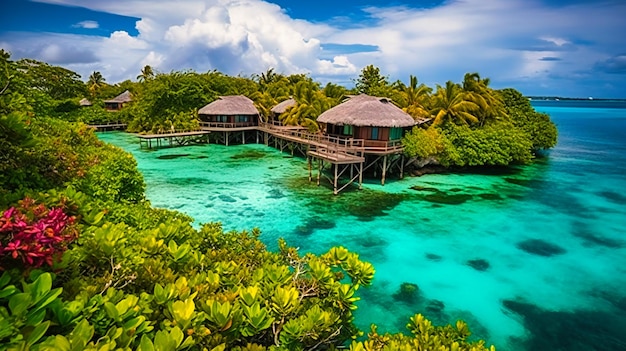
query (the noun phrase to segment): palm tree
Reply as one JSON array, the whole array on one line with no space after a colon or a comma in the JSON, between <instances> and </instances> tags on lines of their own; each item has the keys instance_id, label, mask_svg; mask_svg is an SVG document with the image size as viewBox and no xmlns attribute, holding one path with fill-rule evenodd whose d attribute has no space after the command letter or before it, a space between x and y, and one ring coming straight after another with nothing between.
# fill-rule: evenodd
<instances>
[{"instance_id":1,"label":"palm tree","mask_svg":"<svg viewBox=\"0 0 626 351\"><path fill-rule=\"evenodd\" d=\"M301 81L295 86L294 97L297 104L288 109L285 113L280 116L282 122L286 125L298 125L306 127L311 131L315 131L319 130L316 119L320 114L330 108L330 101L318 88L316 84L308 81Z\"/></svg>"},{"instance_id":2,"label":"palm tree","mask_svg":"<svg viewBox=\"0 0 626 351\"><path fill-rule=\"evenodd\" d=\"M418 85L418 81L417 77L410 75L409 83L408 87L401 82L396 83L397 88L400 92L400 99L398 99L399 104L403 109L406 112L415 118L427 118L431 116L428 108L430 101L431 88L422 83Z\"/></svg>"},{"instance_id":3,"label":"palm tree","mask_svg":"<svg viewBox=\"0 0 626 351\"><path fill-rule=\"evenodd\" d=\"M445 87L437 85L437 90L432 99L433 108L429 112L435 116L433 124L440 125L448 122L467 125L478 122L479 120L475 113L479 110L479 106L474 102L467 99L467 95L459 85L448 80Z\"/></svg>"},{"instance_id":4,"label":"palm tree","mask_svg":"<svg viewBox=\"0 0 626 351\"><path fill-rule=\"evenodd\" d=\"M141 74L137 76L137 80L141 82L154 78L155 74L151 66L150 65L146 65L141 71Z\"/></svg>"},{"instance_id":5,"label":"palm tree","mask_svg":"<svg viewBox=\"0 0 626 351\"><path fill-rule=\"evenodd\" d=\"M87 84L88 88L89 91L92 96L95 96L97 92L105 83L105 79L100 72L96 71L94 71L89 77Z\"/></svg>"},{"instance_id":6,"label":"palm tree","mask_svg":"<svg viewBox=\"0 0 626 351\"><path fill-rule=\"evenodd\" d=\"M487 122L504 118L508 118L503 100L494 90L489 87L490 80L487 78L482 79L478 73L465 73L463 84L463 89L466 93L467 99L475 103L479 107L479 111L476 114L479 120L479 124L482 126Z\"/></svg>"},{"instance_id":7,"label":"palm tree","mask_svg":"<svg viewBox=\"0 0 626 351\"><path fill-rule=\"evenodd\" d=\"M348 91L345 87L335 84L329 82L324 88L323 91L324 95L332 100L332 104L333 106L339 104L344 98Z\"/></svg>"}]
</instances>

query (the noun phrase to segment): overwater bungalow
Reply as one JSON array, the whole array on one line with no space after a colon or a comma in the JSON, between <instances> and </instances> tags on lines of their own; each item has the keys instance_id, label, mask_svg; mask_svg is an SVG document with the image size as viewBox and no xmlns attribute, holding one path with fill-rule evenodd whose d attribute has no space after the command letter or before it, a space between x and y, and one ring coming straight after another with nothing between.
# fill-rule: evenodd
<instances>
[{"instance_id":1,"label":"overwater bungalow","mask_svg":"<svg viewBox=\"0 0 626 351\"><path fill-rule=\"evenodd\" d=\"M298 103L293 98L289 98L289 99L283 101L273 107L270 111L271 112L270 119L273 122L280 123L280 116L293 106L294 106Z\"/></svg>"},{"instance_id":2,"label":"overwater bungalow","mask_svg":"<svg viewBox=\"0 0 626 351\"><path fill-rule=\"evenodd\" d=\"M125 105L126 104L132 101L132 97L130 91L126 90L121 94L112 99L104 101L105 105L105 109L108 111L118 111L122 109Z\"/></svg>"},{"instance_id":3,"label":"overwater bungalow","mask_svg":"<svg viewBox=\"0 0 626 351\"><path fill-rule=\"evenodd\" d=\"M236 96L221 96L216 100L201 108L198 113L202 125L207 127L230 128L252 127L258 125L259 117L259 112L255 106L253 101L247 97L242 95Z\"/></svg>"},{"instance_id":4,"label":"overwater bungalow","mask_svg":"<svg viewBox=\"0 0 626 351\"><path fill-rule=\"evenodd\" d=\"M214 141L228 145L231 143L237 143L258 142L259 137L257 130L259 123L259 112L255 106L253 101L247 97L242 95L236 96L221 96L216 100L201 108L198 112L201 129L207 131L211 131L211 137Z\"/></svg>"},{"instance_id":5,"label":"overwater bungalow","mask_svg":"<svg viewBox=\"0 0 626 351\"><path fill-rule=\"evenodd\" d=\"M393 103L390 99L383 97L377 97L361 94L349 98L340 104L322 113L317 119L323 132L328 135L345 138L363 139L364 146L367 153L376 153L383 154L401 152L401 145L400 141L405 132L415 125L426 121L417 121Z\"/></svg>"}]
</instances>

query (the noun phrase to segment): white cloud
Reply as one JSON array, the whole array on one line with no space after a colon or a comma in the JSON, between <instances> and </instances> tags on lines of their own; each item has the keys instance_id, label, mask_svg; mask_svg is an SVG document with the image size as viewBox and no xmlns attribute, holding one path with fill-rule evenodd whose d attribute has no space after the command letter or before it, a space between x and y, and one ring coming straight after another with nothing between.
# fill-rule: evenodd
<instances>
[{"instance_id":1,"label":"white cloud","mask_svg":"<svg viewBox=\"0 0 626 351\"><path fill-rule=\"evenodd\" d=\"M95 29L99 28L99 24L97 21L87 20L85 21L81 21L74 25L74 27L78 27L88 29Z\"/></svg>"},{"instance_id":2,"label":"white cloud","mask_svg":"<svg viewBox=\"0 0 626 351\"><path fill-rule=\"evenodd\" d=\"M411 73L430 86L450 80L459 81L465 72L479 72L482 76L491 77L494 87L519 83L526 87L540 86L557 77L579 76L594 69L595 65L619 54L616 48L626 47L626 38L615 34L626 32L626 23L617 14L626 12L626 2L584 3L563 7L547 7L537 0L481 0L447 1L435 8L417 9L402 7L372 7L365 9L370 18L367 24L342 28L290 18L280 6L259 0L191 0L173 3L165 0L94 0L87 3L80 0L44 0L45 2L87 7L91 9L141 18L136 25L139 35L135 38L124 32L115 32L109 38L99 39L72 36L73 40L84 40L100 60L99 68L109 81L134 78L143 65L148 64L162 71L193 69L199 71L217 69L229 74L248 74L262 72L271 67L282 73L305 73L345 82L355 78L362 67L373 63L392 80L407 79ZM338 53L330 60L321 49L322 43L372 45L379 51ZM32 43L16 43L8 38L2 38L13 47L20 44L28 48ZM82 70L94 68L91 64L77 67ZM52 46L47 52L51 55L57 50Z\"/></svg>"}]
</instances>

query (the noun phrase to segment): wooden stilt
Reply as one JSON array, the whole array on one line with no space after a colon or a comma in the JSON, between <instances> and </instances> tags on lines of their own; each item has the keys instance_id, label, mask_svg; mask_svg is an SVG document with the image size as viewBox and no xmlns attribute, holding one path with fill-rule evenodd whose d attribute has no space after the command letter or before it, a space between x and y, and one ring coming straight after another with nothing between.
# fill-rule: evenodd
<instances>
[{"instance_id":1,"label":"wooden stilt","mask_svg":"<svg viewBox=\"0 0 626 351\"><path fill-rule=\"evenodd\" d=\"M322 171L323 165L323 161L320 159L318 159L318 166L317 183L318 187L320 184L321 173Z\"/></svg>"},{"instance_id":2,"label":"wooden stilt","mask_svg":"<svg viewBox=\"0 0 626 351\"><path fill-rule=\"evenodd\" d=\"M362 190L362 186L363 170L363 163L360 163L359 178L359 190Z\"/></svg>"},{"instance_id":3,"label":"wooden stilt","mask_svg":"<svg viewBox=\"0 0 626 351\"><path fill-rule=\"evenodd\" d=\"M247 143L245 141L245 131L242 131L242 144L243 144Z\"/></svg>"},{"instance_id":4,"label":"wooden stilt","mask_svg":"<svg viewBox=\"0 0 626 351\"><path fill-rule=\"evenodd\" d=\"M403 175L404 161L404 155L401 155L400 162L400 179L403 179Z\"/></svg>"},{"instance_id":5,"label":"wooden stilt","mask_svg":"<svg viewBox=\"0 0 626 351\"><path fill-rule=\"evenodd\" d=\"M383 158L382 176L381 183L384 187L386 174L387 164L387 156L386 154Z\"/></svg>"},{"instance_id":6,"label":"wooden stilt","mask_svg":"<svg viewBox=\"0 0 626 351\"><path fill-rule=\"evenodd\" d=\"M333 194L336 195L338 194L337 188L338 176L338 164L335 164L334 167L334 175L333 190Z\"/></svg>"},{"instance_id":7,"label":"wooden stilt","mask_svg":"<svg viewBox=\"0 0 626 351\"><path fill-rule=\"evenodd\" d=\"M313 181L312 180L312 158L311 156L307 156L307 160L309 173L309 182Z\"/></svg>"},{"instance_id":8,"label":"wooden stilt","mask_svg":"<svg viewBox=\"0 0 626 351\"><path fill-rule=\"evenodd\" d=\"M229 132L225 132L225 145L228 146L229 144Z\"/></svg>"}]
</instances>

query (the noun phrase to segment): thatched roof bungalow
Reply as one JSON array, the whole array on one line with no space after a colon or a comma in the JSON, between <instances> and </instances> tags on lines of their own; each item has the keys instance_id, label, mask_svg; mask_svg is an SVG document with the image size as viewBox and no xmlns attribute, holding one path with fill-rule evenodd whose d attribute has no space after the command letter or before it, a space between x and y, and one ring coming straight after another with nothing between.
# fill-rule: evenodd
<instances>
[{"instance_id":1,"label":"thatched roof bungalow","mask_svg":"<svg viewBox=\"0 0 626 351\"><path fill-rule=\"evenodd\" d=\"M365 139L366 143L374 144L378 141L383 142L396 141L401 139L405 131L417 124L413 118L393 103L389 98L377 97L361 94L362 95L351 96L345 101L321 114L317 120L326 134L334 136L351 137L358 139Z\"/></svg>"},{"instance_id":2,"label":"thatched roof bungalow","mask_svg":"<svg viewBox=\"0 0 626 351\"><path fill-rule=\"evenodd\" d=\"M296 100L292 98L283 101L278 104L271 109L272 116L274 120L278 119L281 114L285 113L288 109L297 104Z\"/></svg>"},{"instance_id":3,"label":"thatched roof bungalow","mask_svg":"<svg viewBox=\"0 0 626 351\"><path fill-rule=\"evenodd\" d=\"M87 107L92 106L92 102L91 102L86 98L84 98L79 101L79 106L82 107Z\"/></svg>"},{"instance_id":4,"label":"thatched roof bungalow","mask_svg":"<svg viewBox=\"0 0 626 351\"><path fill-rule=\"evenodd\" d=\"M247 97L242 95L236 96L221 96L216 100L201 108L198 112L199 117L201 121L225 127L240 127L258 125L259 113L252 100Z\"/></svg>"},{"instance_id":5,"label":"thatched roof bungalow","mask_svg":"<svg viewBox=\"0 0 626 351\"><path fill-rule=\"evenodd\" d=\"M122 109L124 105L132 101L132 96L129 90L124 91L124 92L112 99L104 101L105 105L105 109L108 111L118 111Z\"/></svg>"}]
</instances>

